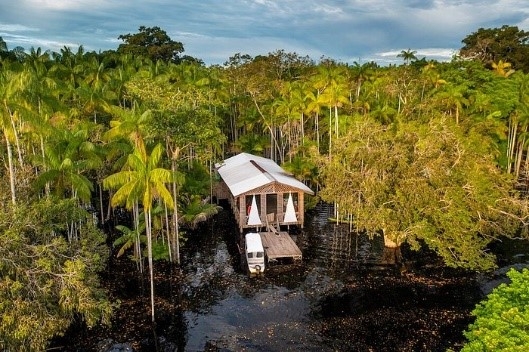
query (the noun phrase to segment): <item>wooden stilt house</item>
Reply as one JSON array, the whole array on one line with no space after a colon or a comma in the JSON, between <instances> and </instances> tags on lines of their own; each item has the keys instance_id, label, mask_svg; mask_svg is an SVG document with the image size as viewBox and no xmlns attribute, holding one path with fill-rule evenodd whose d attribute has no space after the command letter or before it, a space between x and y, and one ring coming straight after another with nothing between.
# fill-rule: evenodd
<instances>
[{"instance_id":1,"label":"wooden stilt house","mask_svg":"<svg viewBox=\"0 0 529 352\"><path fill-rule=\"evenodd\" d=\"M295 225L303 227L304 219L304 194L314 194L311 189L288 173L273 161L269 159L245 153L241 153L216 164L216 169L221 179L216 188L215 194L218 199L228 199L241 232L247 228L273 228L279 231L281 225Z\"/></svg>"}]
</instances>

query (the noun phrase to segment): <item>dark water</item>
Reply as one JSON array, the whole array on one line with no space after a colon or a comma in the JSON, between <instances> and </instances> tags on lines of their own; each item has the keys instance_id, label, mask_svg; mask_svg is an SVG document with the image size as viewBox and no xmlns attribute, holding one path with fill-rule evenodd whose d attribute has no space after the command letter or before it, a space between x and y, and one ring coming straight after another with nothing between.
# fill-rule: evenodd
<instances>
[{"instance_id":1,"label":"dark water","mask_svg":"<svg viewBox=\"0 0 529 352\"><path fill-rule=\"evenodd\" d=\"M264 277L250 279L241 268L236 243L238 232L229 211L223 211L209 224L189 238L182 249L182 267L179 272L157 271L157 326L153 329L149 323L148 290L141 290L140 280L131 271L112 276L107 281L115 297L122 300L122 306L111 329L71 329L65 338L54 342L58 350L107 350L100 341L127 343L137 351L326 351L444 351L448 348L459 349L463 341L462 332L471 320L469 313L481 297L473 275L443 268L431 253L404 255L410 264L410 270L403 273L390 266L379 265L383 250L382 238L370 239L350 233L347 226L333 224L326 221L333 211L329 206L321 205L307 215L305 229L292 229L293 237L303 253L303 262L294 264L275 265L268 268Z\"/></svg>"}]
</instances>

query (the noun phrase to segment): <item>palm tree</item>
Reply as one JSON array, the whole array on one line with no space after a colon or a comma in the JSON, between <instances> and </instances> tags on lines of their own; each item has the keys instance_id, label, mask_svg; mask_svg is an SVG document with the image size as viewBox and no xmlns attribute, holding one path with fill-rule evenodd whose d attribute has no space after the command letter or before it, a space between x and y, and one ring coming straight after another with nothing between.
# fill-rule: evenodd
<instances>
[{"instance_id":1,"label":"palm tree","mask_svg":"<svg viewBox=\"0 0 529 352\"><path fill-rule=\"evenodd\" d=\"M320 140L321 142L320 133L320 111L323 105L320 88L312 87L310 88L315 88L315 91L308 88L305 92L305 99L307 102L306 110L305 110L307 114L314 116L314 124L313 129L315 130L316 146L319 154L320 148Z\"/></svg>"},{"instance_id":2,"label":"palm tree","mask_svg":"<svg viewBox=\"0 0 529 352\"><path fill-rule=\"evenodd\" d=\"M297 155L292 160L281 165L283 169L291 173L298 179L306 183L308 183L311 188L317 185L318 173L318 169L315 163L309 158Z\"/></svg>"},{"instance_id":3,"label":"palm tree","mask_svg":"<svg viewBox=\"0 0 529 352\"><path fill-rule=\"evenodd\" d=\"M140 236L145 230L145 225L144 222L141 226L136 229L131 229L126 226L122 225L117 225L115 228L123 234L113 242L113 246L120 246L120 247L116 256L118 257L122 256L125 252L132 247L134 248L133 257L135 261L140 262L141 260L141 248L140 243L142 242L141 238L146 236ZM146 238L142 241L145 242Z\"/></svg>"},{"instance_id":4,"label":"palm tree","mask_svg":"<svg viewBox=\"0 0 529 352\"><path fill-rule=\"evenodd\" d=\"M270 141L268 137L264 135L260 135L252 133L248 133L241 136L233 145L234 149L239 152L245 152L260 155L264 155L264 151L270 146Z\"/></svg>"},{"instance_id":5,"label":"palm tree","mask_svg":"<svg viewBox=\"0 0 529 352\"><path fill-rule=\"evenodd\" d=\"M338 125L339 127L339 122L338 109L349 103L349 100L347 96L346 67L332 63L327 63L320 66L318 74L319 79L316 83L316 87L322 87L323 91L319 97L323 104L329 108L329 124L328 128L329 138L329 157L332 144L332 140L333 128L334 126L334 134L337 138L339 134Z\"/></svg>"},{"instance_id":6,"label":"palm tree","mask_svg":"<svg viewBox=\"0 0 529 352\"><path fill-rule=\"evenodd\" d=\"M294 94L295 88L293 84L289 82L285 82L280 91L281 97L274 100L273 104L272 104L276 122L278 125L281 136L286 135L286 138L282 138L278 139L279 159L281 163L284 162L285 156L285 151L292 150L294 146L298 144L297 141L296 135L293 131L298 124L296 122L297 118L301 112L299 106L294 100Z\"/></svg>"},{"instance_id":7,"label":"palm tree","mask_svg":"<svg viewBox=\"0 0 529 352\"><path fill-rule=\"evenodd\" d=\"M440 74L437 72L435 64L432 60L427 65L422 68L421 77L422 75L423 81L421 96L421 102L424 98L425 90L427 86L432 85L434 89L437 89L439 86L447 83L447 81L441 78Z\"/></svg>"},{"instance_id":8,"label":"palm tree","mask_svg":"<svg viewBox=\"0 0 529 352\"><path fill-rule=\"evenodd\" d=\"M456 124L459 124L460 114L463 109L463 107L468 106L470 102L466 95L468 88L465 84L457 85L446 84L435 96L435 97L440 103L442 107L446 108L450 116L454 115Z\"/></svg>"},{"instance_id":9,"label":"palm tree","mask_svg":"<svg viewBox=\"0 0 529 352\"><path fill-rule=\"evenodd\" d=\"M526 75L517 75L515 78L518 84L518 100L515 108L509 116L508 123L507 154L507 172L515 174L518 179L520 178L520 173L522 165L522 160L525 159L525 166L526 172L529 165L529 157L527 152L529 136L529 100L527 96L527 92L529 88L529 77ZM512 95L511 91L506 93Z\"/></svg>"},{"instance_id":10,"label":"palm tree","mask_svg":"<svg viewBox=\"0 0 529 352\"><path fill-rule=\"evenodd\" d=\"M3 133L7 151L11 196L12 203L16 205L16 174L15 159L13 153L13 146L15 146L18 156L18 161L21 166L23 162L19 139L19 131L17 127L21 125L20 121L20 105L22 105L22 93L25 89L25 81L19 67L15 67L11 69L4 67L0 72L0 128Z\"/></svg>"},{"instance_id":11,"label":"palm tree","mask_svg":"<svg viewBox=\"0 0 529 352\"><path fill-rule=\"evenodd\" d=\"M84 51L83 47L81 45L78 49L77 53L72 52L71 48L65 47L55 57L55 65L50 70L59 78L63 85L63 91L64 93L62 99L66 102L73 108L78 108L78 94L77 89L81 80L84 67L83 65Z\"/></svg>"},{"instance_id":12,"label":"palm tree","mask_svg":"<svg viewBox=\"0 0 529 352\"><path fill-rule=\"evenodd\" d=\"M111 99L104 99L107 97L111 98L115 96L111 90L105 89L110 80L110 76L104 62L94 55L92 55L84 64L84 79L79 84L80 97L84 99L84 110L88 113L93 113L94 123L97 123L97 115L107 101Z\"/></svg>"},{"instance_id":13,"label":"palm tree","mask_svg":"<svg viewBox=\"0 0 529 352\"><path fill-rule=\"evenodd\" d=\"M368 80L372 74L372 67L375 65L372 63L365 63L361 65L355 61L351 69L352 78L356 85L355 96L357 101L360 95L363 82Z\"/></svg>"},{"instance_id":14,"label":"palm tree","mask_svg":"<svg viewBox=\"0 0 529 352\"><path fill-rule=\"evenodd\" d=\"M85 174L90 170L95 170L101 167L103 163L96 146L88 140L89 134L92 129L90 125L85 126L81 125L75 127L76 130L69 131L63 126L59 126L56 130L55 135L51 137L44 149L44 157L40 163L43 168L36 181L37 188L42 188L49 184L56 194L63 197L67 194L86 203L90 200L93 189L92 183Z\"/></svg>"},{"instance_id":15,"label":"palm tree","mask_svg":"<svg viewBox=\"0 0 529 352\"><path fill-rule=\"evenodd\" d=\"M150 156L146 155L145 148L139 147L135 148L133 154L130 154L127 161L127 168L124 170L109 176L103 180L103 186L107 189L117 189L111 200L112 206L124 205L128 210L132 210L138 202L142 205L145 216L148 258L150 281L151 305L151 312L152 322L155 322L154 293L153 258L152 253L152 211L153 201L157 199L161 200L167 208L173 209L173 200L170 191L166 188L166 184L172 182L174 177L172 172L163 168L158 167L163 154L163 149L161 144L157 144L152 151Z\"/></svg>"},{"instance_id":16,"label":"palm tree","mask_svg":"<svg viewBox=\"0 0 529 352\"><path fill-rule=\"evenodd\" d=\"M403 58L405 65L407 65L413 60L417 60L417 57L414 55L418 52L417 51L409 49L407 50L403 50L396 56L399 58Z\"/></svg>"},{"instance_id":17,"label":"palm tree","mask_svg":"<svg viewBox=\"0 0 529 352\"><path fill-rule=\"evenodd\" d=\"M55 72L50 69L53 65L48 53L41 54L40 48L36 51L32 48L30 54L25 58L24 63L23 79L26 81L27 88L24 93L24 105L26 113L25 116L27 123L25 130L26 134L30 136L30 141L40 144L40 154L44 159L44 146L47 133L45 133L52 115L57 114L64 108L59 98L61 94L60 86L55 76ZM52 130L48 127L48 131Z\"/></svg>"},{"instance_id":18,"label":"palm tree","mask_svg":"<svg viewBox=\"0 0 529 352\"><path fill-rule=\"evenodd\" d=\"M218 213L223 207L213 204L209 203L208 199L204 199L199 195L192 195L187 199L187 203L182 208L182 214L178 220L185 226L191 229L195 229L199 223L207 220Z\"/></svg>"},{"instance_id":19,"label":"palm tree","mask_svg":"<svg viewBox=\"0 0 529 352\"><path fill-rule=\"evenodd\" d=\"M145 153L145 142L144 140L147 128L152 118L152 112L149 110L143 110L135 104L131 110L113 106L107 106L106 110L116 118L110 122L110 129L105 133L104 138L111 141L121 137L127 137L136 149L143 149L143 153Z\"/></svg>"},{"instance_id":20,"label":"palm tree","mask_svg":"<svg viewBox=\"0 0 529 352\"><path fill-rule=\"evenodd\" d=\"M512 64L508 62L504 62L503 60L499 60L498 63L494 62L492 64L493 71L500 76L507 78L508 77L516 71L513 69L512 68Z\"/></svg>"}]
</instances>

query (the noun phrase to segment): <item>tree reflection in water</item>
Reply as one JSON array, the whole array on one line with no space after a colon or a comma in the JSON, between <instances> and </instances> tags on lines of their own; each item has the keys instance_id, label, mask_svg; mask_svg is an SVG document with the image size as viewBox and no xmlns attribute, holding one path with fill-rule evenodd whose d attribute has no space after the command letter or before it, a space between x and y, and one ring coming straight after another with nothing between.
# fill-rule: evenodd
<instances>
[{"instance_id":1,"label":"tree reflection in water","mask_svg":"<svg viewBox=\"0 0 529 352\"><path fill-rule=\"evenodd\" d=\"M109 338L120 343L128 342L137 351L167 350L180 351L369 351L444 351L449 348L458 349L463 341L462 332L471 320L469 314L481 297L478 286L472 275L442 267L432 253L412 253L403 249L408 270L404 273L380 262L384 250L383 241L350 234L348 226L329 223L327 219L332 210L327 205L320 205L307 215L305 228L292 233L303 253L303 262L295 264L270 266L263 278L249 279L241 268L236 242L238 232L231 214L226 209L190 236L182 250L182 268L178 269L156 262L156 284L157 324L154 331L149 323L148 296L138 289L141 285L133 266L114 259L114 265L122 270L111 270L106 282L114 297L123 301L112 328L87 330L72 327L65 338L54 342L55 346L71 345L72 351L85 350L79 346L96 346L99 341Z\"/></svg>"}]
</instances>

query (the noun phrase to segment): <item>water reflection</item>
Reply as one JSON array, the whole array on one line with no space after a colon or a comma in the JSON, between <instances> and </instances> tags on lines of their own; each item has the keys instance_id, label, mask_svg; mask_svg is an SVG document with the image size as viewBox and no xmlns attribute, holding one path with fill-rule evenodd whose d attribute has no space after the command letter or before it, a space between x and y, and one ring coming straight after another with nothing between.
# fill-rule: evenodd
<instances>
[{"instance_id":1,"label":"water reflection","mask_svg":"<svg viewBox=\"0 0 529 352\"><path fill-rule=\"evenodd\" d=\"M319 204L308 216L305 228L301 232L300 239L298 243L303 252L305 260L315 266L323 267L333 271L339 271L348 270L363 265L375 265L379 263L383 250L383 238L380 236L370 239L368 236L351 232L348 225L332 223L328 220L332 215L333 211L332 206L327 204Z\"/></svg>"},{"instance_id":2,"label":"water reflection","mask_svg":"<svg viewBox=\"0 0 529 352\"><path fill-rule=\"evenodd\" d=\"M188 256L185 264L186 280L183 292L186 304L185 318L187 322L186 351L203 351L207 348L221 348L234 351L319 351L334 350L332 341L322 336L321 327L314 319L314 310L323 298L340 292L345 288L340 276L350 276L352 267L368 263L374 263L381 252L383 243L350 233L347 226L332 224L326 220L331 209L321 204L312 215L307 216L305 229L298 231L294 237L304 256L301 264L280 265L270 266L263 278L249 279L240 267L237 250L232 247L236 241L237 229L228 225L231 221L229 213L220 214L209 233L189 244L195 248Z\"/></svg>"},{"instance_id":3,"label":"water reflection","mask_svg":"<svg viewBox=\"0 0 529 352\"><path fill-rule=\"evenodd\" d=\"M114 296L123 301L111 328L103 327L88 329L75 325L68 331L66 340L58 339L52 348L67 351L116 351L97 347L101 341L129 342L137 351L385 351L434 351L459 350L464 339L462 333L471 321L470 312L483 296L472 274L441 267L430 251L413 256L413 269L401 275L391 267L379 265L383 252L382 238L370 239L350 233L348 226L330 223L328 219L333 213L332 206L321 205L307 215L304 229L294 233L295 240L303 253L303 261L297 264L269 266L263 278L249 279L241 267L236 241L238 230L230 212L224 209L210 224L188 238L182 250L182 265L181 270L162 262L155 263L156 323L154 329L150 322L148 290L141 290L148 282L148 275L140 278L133 263L122 257L108 273L107 284Z\"/></svg>"}]
</instances>

